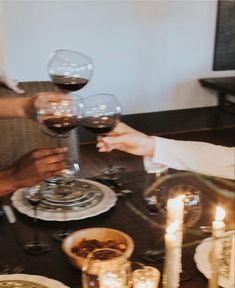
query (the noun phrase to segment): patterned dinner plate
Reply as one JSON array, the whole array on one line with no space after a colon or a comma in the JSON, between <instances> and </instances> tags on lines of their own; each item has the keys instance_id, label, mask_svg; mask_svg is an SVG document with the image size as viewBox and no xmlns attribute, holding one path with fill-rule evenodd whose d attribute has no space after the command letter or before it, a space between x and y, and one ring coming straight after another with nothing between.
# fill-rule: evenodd
<instances>
[{"instance_id":1,"label":"patterned dinner plate","mask_svg":"<svg viewBox=\"0 0 235 288\"><path fill-rule=\"evenodd\" d=\"M59 203L51 202L47 200L42 201L38 206L38 219L49 221L67 221L84 219L86 218L95 216L107 211L116 204L117 197L114 191L107 186L103 184L99 183L95 181L84 179L78 179L86 185L87 189L87 193L84 187L84 197L80 197L77 201L73 202ZM34 217L34 213L33 208L30 204L25 197L25 191L28 189L20 189L14 192L11 198L13 206L20 212L29 216L30 217ZM90 187L93 187L91 192Z\"/></svg>"},{"instance_id":2,"label":"patterned dinner plate","mask_svg":"<svg viewBox=\"0 0 235 288\"><path fill-rule=\"evenodd\" d=\"M91 194L93 195L95 193L99 193L101 190L96 184L88 182L84 179L79 179L72 181L65 184L61 184L58 189L55 184L47 184L43 185L43 199L42 201L46 200L47 202L56 204L63 203L63 204L75 202L82 202L83 200L88 198L87 196Z\"/></svg>"},{"instance_id":3,"label":"patterned dinner plate","mask_svg":"<svg viewBox=\"0 0 235 288\"><path fill-rule=\"evenodd\" d=\"M21 274L12 274L8 275L0 275L0 288L51 288L70 288L57 280L52 279L42 276L35 275Z\"/></svg>"}]
</instances>

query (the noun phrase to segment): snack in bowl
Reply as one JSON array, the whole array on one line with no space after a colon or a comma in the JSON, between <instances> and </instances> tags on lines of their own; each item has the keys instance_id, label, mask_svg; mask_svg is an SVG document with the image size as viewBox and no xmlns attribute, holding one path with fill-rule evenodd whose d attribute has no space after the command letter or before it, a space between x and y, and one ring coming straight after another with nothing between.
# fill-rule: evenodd
<instances>
[{"instance_id":1,"label":"snack in bowl","mask_svg":"<svg viewBox=\"0 0 235 288\"><path fill-rule=\"evenodd\" d=\"M65 238L62 244L62 248L64 252L69 258L72 264L76 267L80 269L83 267L85 260L89 253L95 250L105 248L113 249L121 252L121 256L109 255L102 255L97 256L97 262L103 262L105 261L107 265L114 265L119 262L120 263L126 261L131 255L133 251L134 247L134 243L131 237L125 233L118 230L107 228L88 228L73 232L69 236Z\"/></svg>"}]
</instances>

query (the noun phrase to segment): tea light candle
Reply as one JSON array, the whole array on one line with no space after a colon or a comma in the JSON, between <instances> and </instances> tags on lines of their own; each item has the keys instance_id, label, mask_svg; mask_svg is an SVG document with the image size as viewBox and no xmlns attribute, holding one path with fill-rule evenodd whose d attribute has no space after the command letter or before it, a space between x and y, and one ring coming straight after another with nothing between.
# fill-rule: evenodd
<instances>
[{"instance_id":1,"label":"tea light candle","mask_svg":"<svg viewBox=\"0 0 235 288\"><path fill-rule=\"evenodd\" d=\"M138 269L133 272L132 275L133 288L158 288L159 283L160 279L160 274L159 270L153 267L149 266L146 266L142 269Z\"/></svg>"},{"instance_id":2,"label":"tea light candle","mask_svg":"<svg viewBox=\"0 0 235 288\"><path fill-rule=\"evenodd\" d=\"M122 288L125 286L122 283L122 279L115 273L110 271L102 273L99 276L99 287L102 288Z\"/></svg>"},{"instance_id":3,"label":"tea light candle","mask_svg":"<svg viewBox=\"0 0 235 288\"><path fill-rule=\"evenodd\" d=\"M156 286L154 282L152 281L154 280L150 280L142 281L140 279L140 281L133 284L133 288L156 288L159 286Z\"/></svg>"},{"instance_id":4,"label":"tea light candle","mask_svg":"<svg viewBox=\"0 0 235 288\"><path fill-rule=\"evenodd\" d=\"M229 269L229 281L228 288L232 288L235 287L235 233L233 233L232 241L231 246L232 244L231 249L231 253Z\"/></svg>"},{"instance_id":5,"label":"tea light candle","mask_svg":"<svg viewBox=\"0 0 235 288\"><path fill-rule=\"evenodd\" d=\"M165 247L166 251L165 268L165 280L165 287L170 288L175 288L179 287L180 276L181 266L181 240L177 233L177 231L179 227L179 220L177 219L167 227L165 237Z\"/></svg>"}]
</instances>

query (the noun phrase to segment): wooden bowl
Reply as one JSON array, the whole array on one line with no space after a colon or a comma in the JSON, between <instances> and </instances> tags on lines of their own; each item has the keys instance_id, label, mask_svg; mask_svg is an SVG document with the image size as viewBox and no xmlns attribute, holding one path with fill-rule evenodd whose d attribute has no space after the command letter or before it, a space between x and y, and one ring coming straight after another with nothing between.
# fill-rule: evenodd
<instances>
[{"instance_id":1,"label":"wooden bowl","mask_svg":"<svg viewBox=\"0 0 235 288\"><path fill-rule=\"evenodd\" d=\"M101 264L103 268L106 267L114 267L120 265L130 258L134 249L134 241L130 236L125 233L118 230L107 228L88 228L73 232L69 236L65 238L62 244L62 249L69 259L72 264L76 267L82 270L85 260L85 258L79 256L72 252L72 247L76 246L81 241L85 239L90 240L95 239L99 241L106 241L111 240L115 241L119 243L125 244L126 250L122 252L121 256L116 257L112 259L106 260L97 260L91 272L89 270L89 274L97 275L97 272Z\"/></svg>"}]
</instances>

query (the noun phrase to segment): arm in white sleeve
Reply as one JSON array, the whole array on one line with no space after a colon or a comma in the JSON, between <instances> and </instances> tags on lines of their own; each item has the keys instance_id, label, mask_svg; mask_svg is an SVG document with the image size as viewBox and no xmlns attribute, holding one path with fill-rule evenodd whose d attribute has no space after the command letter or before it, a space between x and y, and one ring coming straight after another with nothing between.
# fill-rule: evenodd
<instances>
[{"instance_id":1,"label":"arm in white sleeve","mask_svg":"<svg viewBox=\"0 0 235 288\"><path fill-rule=\"evenodd\" d=\"M228 147L201 142L193 141L184 141L174 140L158 137L154 137L155 142L154 153L153 158L144 157L144 164L147 171L151 166L151 164L158 163L162 164L174 169L191 171L212 176L230 179L235 179L235 147Z\"/></svg>"}]
</instances>

